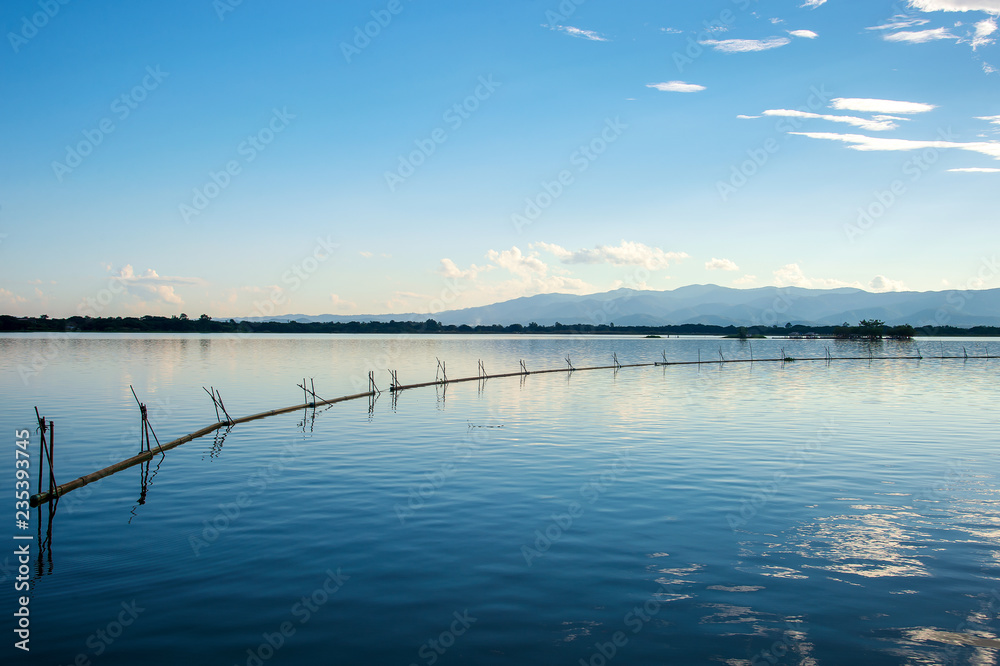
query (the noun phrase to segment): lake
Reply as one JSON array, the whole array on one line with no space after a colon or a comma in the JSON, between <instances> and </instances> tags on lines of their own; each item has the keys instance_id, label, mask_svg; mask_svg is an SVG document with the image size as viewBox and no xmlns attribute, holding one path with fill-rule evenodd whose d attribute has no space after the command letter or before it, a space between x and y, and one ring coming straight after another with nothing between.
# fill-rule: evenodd
<instances>
[{"instance_id":1,"label":"lake","mask_svg":"<svg viewBox=\"0 0 1000 666\"><path fill-rule=\"evenodd\" d=\"M1 556L8 627L16 627L17 596L30 594L30 654L16 649L9 629L3 662L33 664L591 664L995 664L1000 646L1000 497L996 359L803 361L821 356L971 356L1000 353L1000 341L965 339L869 342L753 340L754 358L797 358L791 362L659 366L531 375L388 392L390 368L404 384L435 380L439 358L451 379L493 373L566 367L637 363L750 358L750 344L739 340L576 336L355 336L0 335L5 449L15 451L18 430L30 430L32 493L37 485L38 441L33 407L55 423L55 477L60 484L138 453L140 415L129 385L147 406L154 433L163 443L215 422L215 408L202 387L217 388L233 418L301 403L303 378L325 399L366 391L371 370L382 396L285 414L224 429L62 497L46 545L48 509L31 512L31 526L10 535L30 535L30 592L15 592L18 540ZM4 479L15 484L15 456L8 454Z\"/></svg>"}]
</instances>

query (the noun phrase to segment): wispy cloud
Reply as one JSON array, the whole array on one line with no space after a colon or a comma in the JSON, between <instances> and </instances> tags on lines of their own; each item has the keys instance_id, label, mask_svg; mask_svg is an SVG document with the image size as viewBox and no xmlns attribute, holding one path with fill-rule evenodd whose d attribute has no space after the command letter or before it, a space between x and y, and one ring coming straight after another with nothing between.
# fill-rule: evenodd
<instances>
[{"instance_id":1,"label":"wispy cloud","mask_svg":"<svg viewBox=\"0 0 1000 666\"><path fill-rule=\"evenodd\" d=\"M792 41L784 37L773 37L762 40L740 39L716 40L704 40L699 43L705 46L710 46L716 50L725 53L743 53L764 51L785 46Z\"/></svg>"},{"instance_id":2,"label":"wispy cloud","mask_svg":"<svg viewBox=\"0 0 1000 666\"><path fill-rule=\"evenodd\" d=\"M931 21L925 18L913 17L905 15L896 15L883 24L865 28L868 30L898 30L925 25Z\"/></svg>"},{"instance_id":3,"label":"wispy cloud","mask_svg":"<svg viewBox=\"0 0 1000 666\"><path fill-rule=\"evenodd\" d=\"M993 13L1000 13L1000 0L908 0L911 7L927 12L936 11L958 12L973 11L981 11Z\"/></svg>"},{"instance_id":4,"label":"wispy cloud","mask_svg":"<svg viewBox=\"0 0 1000 666\"><path fill-rule=\"evenodd\" d=\"M671 92L690 93L703 91L707 88L701 85L688 83L681 81L670 81L666 82L649 84L646 87L666 92Z\"/></svg>"},{"instance_id":5,"label":"wispy cloud","mask_svg":"<svg viewBox=\"0 0 1000 666\"><path fill-rule=\"evenodd\" d=\"M581 29L576 27L570 26L555 25L550 28L561 31L569 35L585 39L592 41L605 42L609 40L598 33L590 30Z\"/></svg>"},{"instance_id":6,"label":"wispy cloud","mask_svg":"<svg viewBox=\"0 0 1000 666\"><path fill-rule=\"evenodd\" d=\"M952 39L957 41L959 37L949 32L947 28L942 27L938 28L920 31L908 31L892 33L883 35L884 41L912 43L916 44L939 40Z\"/></svg>"},{"instance_id":7,"label":"wispy cloud","mask_svg":"<svg viewBox=\"0 0 1000 666\"><path fill-rule=\"evenodd\" d=\"M899 126L890 119L869 119L852 116L846 116L826 114L820 114L796 110L780 109L765 110L762 115L769 116L791 117L809 119L816 119L847 124L870 131L886 131L895 129Z\"/></svg>"},{"instance_id":8,"label":"wispy cloud","mask_svg":"<svg viewBox=\"0 0 1000 666\"><path fill-rule=\"evenodd\" d=\"M635 265L651 270L666 269L674 262L689 258L688 253L667 251L640 243L623 240L618 246L608 246L600 245L593 249L585 249L570 251L558 245L541 242L532 244L532 248L538 248L555 256L564 264L592 264Z\"/></svg>"},{"instance_id":9,"label":"wispy cloud","mask_svg":"<svg viewBox=\"0 0 1000 666\"><path fill-rule=\"evenodd\" d=\"M734 262L726 258L721 259L713 257L711 260L705 263L705 268L709 270L739 271L738 265Z\"/></svg>"},{"instance_id":10,"label":"wispy cloud","mask_svg":"<svg viewBox=\"0 0 1000 666\"><path fill-rule=\"evenodd\" d=\"M757 276L747 274L739 278L733 280L732 284L735 286L747 286L755 284L757 281Z\"/></svg>"},{"instance_id":11,"label":"wispy cloud","mask_svg":"<svg viewBox=\"0 0 1000 666\"><path fill-rule=\"evenodd\" d=\"M679 29L671 27L664 27L659 29L660 31L668 34L683 34L683 31Z\"/></svg>"},{"instance_id":12,"label":"wispy cloud","mask_svg":"<svg viewBox=\"0 0 1000 666\"><path fill-rule=\"evenodd\" d=\"M958 168L948 169L949 172L966 173L1000 173L1000 168L971 167L967 168Z\"/></svg>"},{"instance_id":13,"label":"wispy cloud","mask_svg":"<svg viewBox=\"0 0 1000 666\"><path fill-rule=\"evenodd\" d=\"M849 148L860 151L905 151L922 150L927 148L954 149L984 154L995 158L1000 159L1000 142L958 142L939 140L930 141L922 140L894 139L851 134L792 132L791 134L805 136L809 138L842 142L849 144Z\"/></svg>"},{"instance_id":14,"label":"wispy cloud","mask_svg":"<svg viewBox=\"0 0 1000 666\"><path fill-rule=\"evenodd\" d=\"M817 38L818 34L810 30L801 29L797 30L788 31L789 34L795 37L813 39Z\"/></svg>"},{"instance_id":15,"label":"wispy cloud","mask_svg":"<svg viewBox=\"0 0 1000 666\"><path fill-rule=\"evenodd\" d=\"M983 120L995 125L1000 125L1000 115L996 115L998 116L993 116L977 117L978 120Z\"/></svg>"},{"instance_id":16,"label":"wispy cloud","mask_svg":"<svg viewBox=\"0 0 1000 666\"><path fill-rule=\"evenodd\" d=\"M827 0L804 0L803 4L799 7L814 9L819 7L826 3Z\"/></svg>"},{"instance_id":17,"label":"wispy cloud","mask_svg":"<svg viewBox=\"0 0 1000 666\"><path fill-rule=\"evenodd\" d=\"M861 112L888 114L911 114L922 113L931 111L938 107L930 104L901 101L864 98L833 98L830 107L839 110L847 110Z\"/></svg>"}]
</instances>

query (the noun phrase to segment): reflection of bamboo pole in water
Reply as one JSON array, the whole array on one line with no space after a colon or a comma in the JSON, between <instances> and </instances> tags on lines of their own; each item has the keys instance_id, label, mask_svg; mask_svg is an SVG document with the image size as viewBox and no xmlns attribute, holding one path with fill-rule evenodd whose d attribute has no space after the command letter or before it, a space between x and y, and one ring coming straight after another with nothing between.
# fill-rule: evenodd
<instances>
[{"instance_id":1,"label":"reflection of bamboo pole in water","mask_svg":"<svg viewBox=\"0 0 1000 666\"><path fill-rule=\"evenodd\" d=\"M152 484L153 480L158 473L166 456L161 456L155 469L150 474L150 469L151 461L147 461L140 466L141 471L140 478L140 494L131 510L131 515L128 522L131 523L133 518L137 515L138 507L145 504L148 491ZM228 430L223 435L223 439L229 431Z\"/></svg>"},{"instance_id":2,"label":"reflection of bamboo pole in water","mask_svg":"<svg viewBox=\"0 0 1000 666\"><path fill-rule=\"evenodd\" d=\"M225 422L218 422L197 431L161 445L156 452L147 450L128 459L56 487L52 474L50 492L40 492L29 499L32 507L51 501L74 490L121 471L150 460L154 454L169 450L222 428L287 413L315 406L311 403L266 411ZM625 364L575 368L567 356L566 361L569 367L532 371L532 374L566 373L568 378L574 371L603 370L660 366L698 366L709 364L721 364L776 362L794 361L798 362L842 360L846 361L869 360L919 360L920 356L895 356L873 357L870 352L868 357L835 357L825 356L794 359L786 356L783 348L780 359L733 359L701 362L699 348L699 360ZM375 385L373 371L369 376L369 391L316 402L316 405L329 405L369 397L369 410L373 411L374 401L380 393ZM477 376L448 380L438 380L397 387L394 393L404 389L412 389L433 386L446 388L448 384L483 380L482 374ZM929 357L939 359L963 359L968 360L992 358L987 356L969 356L966 351L965 356L949 356ZM490 375L491 378L523 377L525 373L519 371Z\"/></svg>"},{"instance_id":3,"label":"reflection of bamboo pole in water","mask_svg":"<svg viewBox=\"0 0 1000 666\"><path fill-rule=\"evenodd\" d=\"M218 432L215 434L213 443L209 451L209 458L214 459L220 456L226 436L231 432L231 427L227 427L224 432ZM204 455L201 459L204 460Z\"/></svg>"},{"instance_id":4,"label":"reflection of bamboo pole in water","mask_svg":"<svg viewBox=\"0 0 1000 666\"><path fill-rule=\"evenodd\" d=\"M42 514L43 510L40 505L38 508L38 529L37 534L38 552L35 564L35 571L37 579L46 574L51 574L53 569L52 548L53 519L58 506L58 497L55 501L50 503L46 510L47 515L45 536L42 535Z\"/></svg>"}]
</instances>

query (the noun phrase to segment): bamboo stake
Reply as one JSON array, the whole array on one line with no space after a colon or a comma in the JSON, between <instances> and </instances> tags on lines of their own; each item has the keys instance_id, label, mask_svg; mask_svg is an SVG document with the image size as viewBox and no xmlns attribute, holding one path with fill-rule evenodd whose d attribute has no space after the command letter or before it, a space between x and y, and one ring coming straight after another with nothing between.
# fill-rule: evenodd
<instances>
[{"instance_id":1,"label":"bamboo stake","mask_svg":"<svg viewBox=\"0 0 1000 666\"><path fill-rule=\"evenodd\" d=\"M49 420L49 439L48 443L49 463L50 489L50 494L56 488L56 484L54 474L54 421Z\"/></svg>"},{"instance_id":2,"label":"bamboo stake","mask_svg":"<svg viewBox=\"0 0 1000 666\"><path fill-rule=\"evenodd\" d=\"M41 433L39 445L39 470L38 493L41 494L42 484L42 478L44 474L45 450L45 430L44 419L39 414L37 407L35 407L36 415Z\"/></svg>"}]
</instances>

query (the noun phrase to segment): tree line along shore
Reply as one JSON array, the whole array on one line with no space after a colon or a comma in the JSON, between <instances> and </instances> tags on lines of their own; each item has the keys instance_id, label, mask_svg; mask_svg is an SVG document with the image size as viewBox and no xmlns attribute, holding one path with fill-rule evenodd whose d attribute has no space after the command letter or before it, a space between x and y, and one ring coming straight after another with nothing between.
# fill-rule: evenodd
<instances>
[{"instance_id":1,"label":"tree line along shore","mask_svg":"<svg viewBox=\"0 0 1000 666\"><path fill-rule=\"evenodd\" d=\"M692 324L657 326L617 326L612 323L596 325L587 323L542 325L536 323L501 325L445 325L433 319L423 321L279 322L258 322L214 319L206 314L194 319L182 314L178 316L104 317L75 316L67 318L0 316L0 332L197 333L324 334L596 334L662 336L706 335L736 338L773 337L815 337L848 339L907 338L938 336L973 337L1000 337L1000 326L979 326L968 328L949 326L888 326L878 320L862 320L857 326L846 323L836 326L797 325L790 323L772 326L751 326Z\"/></svg>"}]
</instances>

